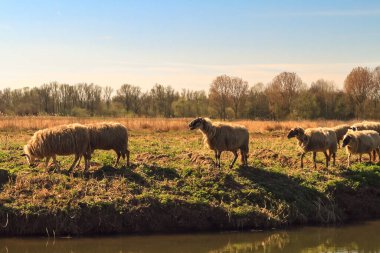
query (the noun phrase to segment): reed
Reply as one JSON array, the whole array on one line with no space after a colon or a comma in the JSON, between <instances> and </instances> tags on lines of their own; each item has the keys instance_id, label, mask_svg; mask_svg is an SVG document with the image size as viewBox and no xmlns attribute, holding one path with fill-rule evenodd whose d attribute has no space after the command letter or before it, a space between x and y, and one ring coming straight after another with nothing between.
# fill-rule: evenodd
<instances>
[{"instance_id":1,"label":"reed","mask_svg":"<svg viewBox=\"0 0 380 253\"><path fill-rule=\"evenodd\" d=\"M150 130L163 132L170 131L187 130L187 125L193 119L189 118L123 118L101 117L74 117L52 116L2 116L0 119L0 130L34 130L41 129L64 124L77 123L85 124L106 121L114 121L124 124L128 129L135 130ZM331 127L339 124L348 123L343 121L331 120L317 120L313 121L309 120L295 121L271 121L249 120L235 120L234 123L240 124L246 126L250 132L260 132L285 131L297 126L306 128L313 127Z\"/></svg>"}]
</instances>

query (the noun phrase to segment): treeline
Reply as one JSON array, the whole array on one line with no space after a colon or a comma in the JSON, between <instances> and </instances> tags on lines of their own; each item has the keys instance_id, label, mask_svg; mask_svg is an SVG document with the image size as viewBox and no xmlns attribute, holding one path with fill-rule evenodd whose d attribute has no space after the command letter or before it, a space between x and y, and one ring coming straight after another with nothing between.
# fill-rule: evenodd
<instances>
[{"instance_id":1,"label":"treeline","mask_svg":"<svg viewBox=\"0 0 380 253\"><path fill-rule=\"evenodd\" d=\"M149 91L142 91L140 87L129 84L125 84L115 90L109 86L103 87L93 84L83 83L72 85L53 82L39 87L16 89L7 88L0 91L0 114L7 115L60 115L83 116L129 116L152 117L184 117L207 116L224 119L235 119L239 118L280 120L287 119L340 119L365 118L380 119L380 114L380 66L372 70L366 67L356 67L347 76L344 83L343 89L339 89L334 82L322 79L314 81L309 85L305 84L297 74L292 72L283 72L274 77L269 84L258 83L251 86L241 78L222 75L215 78L208 88L208 92L187 90L177 91L170 86L156 84Z\"/></svg>"}]
</instances>

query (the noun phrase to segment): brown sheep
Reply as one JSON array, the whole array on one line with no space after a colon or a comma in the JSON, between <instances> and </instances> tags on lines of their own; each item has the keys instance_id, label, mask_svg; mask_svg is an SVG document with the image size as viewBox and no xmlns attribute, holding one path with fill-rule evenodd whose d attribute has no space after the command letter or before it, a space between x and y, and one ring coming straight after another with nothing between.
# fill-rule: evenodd
<instances>
[{"instance_id":1,"label":"brown sheep","mask_svg":"<svg viewBox=\"0 0 380 253\"><path fill-rule=\"evenodd\" d=\"M243 126L221 123L213 123L207 118L202 118L200 117L195 119L189 123L189 130L199 129L202 133L204 137L204 140L208 147L215 152L216 165L220 168L221 167L220 160L221 153L224 151L230 151L234 154L234 158L229 167L231 169L236 161L238 154L238 150L240 150L242 163L246 166L248 163L247 159L249 150L249 134L247 129Z\"/></svg>"},{"instance_id":2,"label":"brown sheep","mask_svg":"<svg viewBox=\"0 0 380 253\"><path fill-rule=\"evenodd\" d=\"M340 141L344 139L343 138L347 132L350 128L350 126L346 124L342 124L344 125L339 125L332 128L335 132L336 134L338 147L340 148Z\"/></svg>"},{"instance_id":3,"label":"brown sheep","mask_svg":"<svg viewBox=\"0 0 380 253\"><path fill-rule=\"evenodd\" d=\"M69 125L64 125L45 129L37 131L23 148L24 152L22 155L26 157L28 164L32 166L35 165L36 159L42 159L46 157L45 165L47 169L50 158L53 158L54 165L58 168L56 159L56 155L68 155L75 154L75 159L69 170L71 172L79 160L81 156L85 156L85 170L87 170L89 165L89 161L91 157L90 142L90 138L88 128L80 124L71 124Z\"/></svg>"},{"instance_id":4,"label":"brown sheep","mask_svg":"<svg viewBox=\"0 0 380 253\"><path fill-rule=\"evenodd\" d=\"M333 165L335 165L335 161L337 149L337 140L335 132L331 129L327 128L310 128L305 130L301 128L294 128L287 134L288 139L295 137L299 140L299 146L302 148L303 152L301 155L301 168L303 168L303 159L306 153L312 151L313 155L314 168L316 168L316 152L323 152L326 158L326 166L327 168L332 154L333 157ZM329 154L326 152L329 151Z\"/></svg>"},{"instance_id":5,"label":"brown sheep","mask_svg":"<svg viewBox=\"0 0 380 253\"><path fill-rule=\"evenodd\" d=\"M90 144L92 153L95 149L108 150L114 150L117 155L117 159L114 166L117 166L121 156L126 160L126 165L129 166L130 160L130 152L128 149L128 132L127 128L123 125L119 123L107 122L103 123L96 123L87 125L90 135Z\"/></svg>"}]
</instances>

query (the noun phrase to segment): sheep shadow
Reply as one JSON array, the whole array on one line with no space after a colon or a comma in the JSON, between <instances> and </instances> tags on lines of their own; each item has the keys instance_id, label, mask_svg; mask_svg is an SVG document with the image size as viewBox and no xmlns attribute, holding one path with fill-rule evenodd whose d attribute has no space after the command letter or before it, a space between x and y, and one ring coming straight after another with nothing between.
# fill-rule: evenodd
<instances>
[{"instance_id":1,"label":"sheep shadow","mask_svg":"<svg viewBox=\"0 0 380 253\"><path fill-rule=\"evenodd\" d=\"M361 186L366 187L374 187L379 189L380 191L380 167L379 163L374 163L366 162L368 163L357 164L358 167L355 166L341 171L339 176L341 176L347 180L357 183Z\"/></svg>"},{"instance_id":2,"label":"sheep shadow","mask_svg":"<svg viewBox=\"0 0 380 253\"><path fill-rule=\"evenodd\" d=\"M180 178L180 176L175 168L165 167L160 166L156 165L149 165L144 163L141 167L142 172L147 176L156 180L162 181L166 179L171 180L173 180L177 178Z\"/></svg>"},{"instance_id":3,"label":"sheep shadow","mask_svg":"<svg viewBox=\"0 0 380 253\"><path fill-rule=\"evenodd\" d=\"M9 181L10 177L10 175L8 171L4 169L0 169L0 190L2 190L4 185L5 184Z\"/></svg>"},{"instance_id":4,"label":"sheep shadow","mask_svg":"<svg viewBox=\"0 0 380 253\"><path fill-rule=\"evenodd\" d=\"M73 174L74 177L82 177L86 179L90 179L93 178L97 180L101 180L105 178L125 177L129 180L133 181L138 184L142 185L146 185L147 183L143 176L142 176L134 171L136 167L136 165L132 165L129 167L123 166L120 168L116 168L112 166L108 165L104 165L94 170L89 170L91 171L84 172L80 170L74 171ZM69 174L68 172L64 172L65 174Z\"/></svg>"},{"instance_id":5,"label":"sheep shadow","mask_svg":"<svg viewBox=\"0 0 380 253\"><path fill-rule=\"evenodd\" d=\"M273 171L269 171L264 168L261 168L249 166L243 166L237 169L238 175L249 180L253 185L263 189L276 199L284 201L291 206L302 212L304 216L313 219L312 217L318 217L316 221L320 222L321 220L325 221L326 212L333 212L334 207L328 205L330 202L325 195L315 189L307 186L307 182L300 178L291 176ZM319 203L326 207L322 214L318 208ZM297 213L294 218L298 219Z\"/></svg>"}]
</instances>

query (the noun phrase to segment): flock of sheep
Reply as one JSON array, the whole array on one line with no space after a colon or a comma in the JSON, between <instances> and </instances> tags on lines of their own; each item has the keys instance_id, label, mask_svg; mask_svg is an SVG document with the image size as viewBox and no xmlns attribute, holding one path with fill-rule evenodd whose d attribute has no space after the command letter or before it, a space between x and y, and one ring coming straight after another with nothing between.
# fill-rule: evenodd
<instances>
[{"instance_id":1,"label":"flock of sheep","mask_svg":"<svg viewBox=\"0 0 380 253\"><path fill-rule=\"evenodd\" d=\"M80 162L82 156L85 161L85 170L89 169L91 157L95 149L114 150L117 155L116 166L122 156L126 163L129 167L128 133L127 128L119 123L100 123L84 125L75 124L53 127L37 131L24 147L24 154L30 166L34 166L40 159L46 158L45 165L47 169L51 158L56 168L60 169L55 156L60 155L75 155L75 159L69 170L70 173ZM364 122L351 125L342 125L332 128L324 128L324 127L304 129L298 127L291 129L287 136L289 139L295 137L303 151L301 155L301 169L303 165L303 158L307 152L313 152L313 162L316 169L316 152L323 152L326 158L326 167L328 167L332 156L334 166L337 149L343 139L342 147L346 147L348 155L348 168L350 164L350 154L359 154L360 163L362 154L368 154L370 160L376 160L376 152L380 156L380 122ZM241 154L241 161L244 166L248 165L249 141L249 133L246 127L234 124L216 123L206 118L199 117L189 123L189 130L199 129L203 134L205 143L215 154L216 166L220 168L220 156L223 151L233 152L234 157L229 167L232 168L238 157L238 150Z\"/></svg>"}]
</instances>

